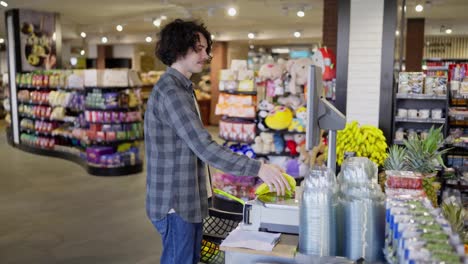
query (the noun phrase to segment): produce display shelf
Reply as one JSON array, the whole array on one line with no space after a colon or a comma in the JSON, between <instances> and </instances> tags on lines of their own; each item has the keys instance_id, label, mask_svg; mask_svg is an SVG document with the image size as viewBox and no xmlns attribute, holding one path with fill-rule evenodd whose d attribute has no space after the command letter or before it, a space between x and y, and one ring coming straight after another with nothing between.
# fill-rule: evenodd
<instances>
[{"instance_id":1,"label":"produce display shelf","mask_svg":"<svg viewBox=\"0 0 468 264\"><path fill-rule=\"evenodd\" d=\"M425 119L421 118L407 118L395 117L395 122L401 122L418 123L422 123L441 124L445 124L446 120L444 119L435 119L429 118Z\"/></svg>"},{"instance_id":2,"label":"produce display shelf","mask_svg":"<svg viewBox=\"0 0 468 264\"><path fill-rule=\"evenodd\" d=\"M228 90L225 90L221 91L218 92L222 93L237 95L257 95L257 92L255 91L236 91Z\"/></svg>"},{"instance_id":3,"label":"produce display shelf","mask_svg":"<svg viewBox=\"0 0 468 264\"><path fill-rule=\"evenodd\" d=\"M396 96L397 99L402 99L421 100L447 100L447 96L445 95L438 95L432 94L434 95L422 94L408 94L398 93Z\"/></svg>"}]
</instances>

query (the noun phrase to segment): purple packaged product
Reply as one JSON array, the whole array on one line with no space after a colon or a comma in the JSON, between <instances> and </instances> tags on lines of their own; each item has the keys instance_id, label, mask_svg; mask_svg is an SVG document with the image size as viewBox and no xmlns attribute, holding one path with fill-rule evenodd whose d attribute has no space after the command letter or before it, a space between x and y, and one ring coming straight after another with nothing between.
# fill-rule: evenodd
<instances>
[{"instance_id":1,"label":"purple packaged product","mask_svg":"<svg viewBox=\"0 0 468 264\"><path fill-rule=\"evenodd\" d=\"M97 114L97 122L103 122L104 120L104 112L98 111Z\"/></svg>"},{"instance_id":2,"label":"purple packaged product","mask_svg":"<svg viewBox=\"0 0 468 264\"><path fill-rule=\"evenodd\" d=\"M119 115L119 121L122 122L127 122L127 113L123 112L120 112Z\"/></svg>"},{"instance_id":3,"label":"purple packaged product","mask_svg":"<svg viewBox=\"0 0 468 264\"><path fill-rule=\"evenodd\" d=\"M111 112L104 112L104 122L112 122L111 115L112 115Z\"/></svg>"},{"instance_id":4,"label":"purple packaged product","mask_svg":"<svg viewBox=\"0 0 468 264\"><path fill-rule=\"evenodd\" d=\"M102 127L101 131L107 132L109 131L113 131L112 126L113 125L108 124L104 124Z\"/></svg>"},{"instance_id":5,"label":"purple packaged product","mask_svg":"<svg viewBox=\"0 0 468 264\"><path fill-rule=\"evenodd\" d=\"M106 93L105 95L104 93L105 107L107 109L112 109L118 107L118 94L116 93Z\"/></svg>"},{"instance_id":6,"label":"purple packaged product","mask_svg":"<svg viewBox=\"0 0 468 264\"><path fill-rule=\"evenodd\" d=\"M101 157L103 155L110 154L114 153L114 149L111 147L104 146L101 146L97 147L88 147L86 150L87 158L88 162L93 163L100 163Z\"/></svg>"},{"instance_id":7,"label":"purple packaged product","mask_svg":"<svg viewBox=\"0 0 468 264\"><path fill-rule=\"evenodd\" d=\"M112 112L112 116L111 119L112 117L112 122L119 122L119 113L117 112Z\"/></svg>"}]
</instances>

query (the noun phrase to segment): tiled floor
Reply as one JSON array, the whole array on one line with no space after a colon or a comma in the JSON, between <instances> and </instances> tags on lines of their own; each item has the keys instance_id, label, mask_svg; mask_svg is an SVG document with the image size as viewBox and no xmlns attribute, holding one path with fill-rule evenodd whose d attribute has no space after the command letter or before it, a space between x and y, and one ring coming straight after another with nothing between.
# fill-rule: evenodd
<instances>
[{"instance_id":1,"label":"tiled floor","mask_svg":"<svg viewBox=\"0 0 468 264\"><path fill-rule=\"evenodd\" d=\"M145 173L121 177L97 177L88 175L82 167L69 161L30 154L14 148L7 144L4 125L0 120L0 263L5 264L16 263L105 264L135 264L158 263L161 250L161 244L159 235L148 220L145 211ZM216 135L217 128L210 126L209 131Z\"/></svg>"}]
</instances>

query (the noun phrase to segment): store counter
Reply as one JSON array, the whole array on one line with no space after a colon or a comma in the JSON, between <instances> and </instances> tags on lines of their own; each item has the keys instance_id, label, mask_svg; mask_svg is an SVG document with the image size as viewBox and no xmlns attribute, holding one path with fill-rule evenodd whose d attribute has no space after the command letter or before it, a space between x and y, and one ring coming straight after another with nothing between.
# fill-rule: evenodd
<instances>
[{"instance_id":1,"label":"store counter","mask_svg":"<svg viewBox=\"0 0 468 264\"><path fill-rule=\"evenodd\" d=\"M256 264L260 263L277 264L312 264L339 263L347 264L349 263L354 263L342 257L328 257L306 256L296 251L297 249L299 237L296 235L290 235L282 234L279 241L273 249L272 251L253 250L244 248L230 247L221 246L220 249L225 252L225 264Z\"/></svg>"}]
</instances>

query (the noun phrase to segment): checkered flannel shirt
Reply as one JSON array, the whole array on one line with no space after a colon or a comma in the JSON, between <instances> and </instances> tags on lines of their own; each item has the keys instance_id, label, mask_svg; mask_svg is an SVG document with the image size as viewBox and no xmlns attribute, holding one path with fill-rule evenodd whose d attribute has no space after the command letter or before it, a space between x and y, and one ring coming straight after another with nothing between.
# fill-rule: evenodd
<instances>
[{"instance_id":1,"label":"checkered flannel shirt","mask_svg":"<svg viewBox=\"0 0 468 264\"><path fill-rule=\"evenodd\" d=\"M206 182L205 163L228 173L241 176L256 176L260 168L261 162L234 153L227 148L217 144L205 129L199 117L195 103L192 82L177 70L169 67L154 87L148 102L144 121L147 176L147 187L146 206L148 217L152 220L159 220L166 216L171 208L186 221L199 224L208 215L208 204Z\"/></svg>"}]
</instances>

